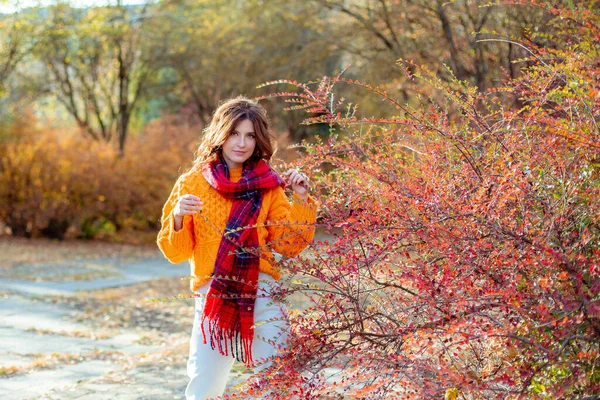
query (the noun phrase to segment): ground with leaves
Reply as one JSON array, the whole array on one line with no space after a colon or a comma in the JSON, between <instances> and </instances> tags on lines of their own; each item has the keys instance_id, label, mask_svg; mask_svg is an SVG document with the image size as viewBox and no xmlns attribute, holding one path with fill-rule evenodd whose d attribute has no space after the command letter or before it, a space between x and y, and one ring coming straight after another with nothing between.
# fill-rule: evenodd
<instances>
[{"instance_id":1,"label":"ground with leaves","mask_svg":"<svg viewBox=\"0 0 600 400\"><path fill-rule=\"evenodd\" d=\"M156 262L162 257L155 248L91 242L55 242L44 240L27 240L0 238L0 295L3 299L0 309L1 320L0 331L0 396L5 399L45 398L49 399L102 398L121 399L181 399L187 382L185 369L193 312L192 299L152 302L147 300L188 293L187 282L179 277L159 277L132 285L105 288L66 295L52 295L42 292L35 294L4 289L12 282L29 282L33 286L48 282L57 284L67 282L74 285L105 278L107 269L117 279L122 266L132 263ZM245 370L242 366L236 366L230 384L231 388L243 382ZM164 261L165 270L179 268L183 277L188 269L185 265L174 266ZM36 272L36 278L27 275Z\"/></svg>"}]
</instances>

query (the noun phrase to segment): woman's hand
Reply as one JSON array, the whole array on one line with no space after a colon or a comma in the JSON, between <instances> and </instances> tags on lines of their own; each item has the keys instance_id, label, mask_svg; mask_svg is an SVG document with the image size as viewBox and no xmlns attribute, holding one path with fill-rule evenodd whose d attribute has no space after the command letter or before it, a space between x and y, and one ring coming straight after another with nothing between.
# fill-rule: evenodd
<instances>
[{"instance_id":1,"label":"woman's hand","mask_svg":"<svg viewBox=\"0 0 600 400\"><path fill-rule=\"evenodd\" d=\"M287 184L292 186L293 191L297 194L304 200L308 200L308 195L309 181L307 176L295 169L290 169L282 174L283 178L285 179Z\"/></svg>"},{"instance_id":2,"label":"woman's hand","mask_svg":"<svg viewBox=\"0 0 600 400\"><path fill-rule=\"evenodd\" d=\"M183 215L192 215L197 213L201 211L203 204L199 197L191 194L184 194L178 198L177 204L175 206L173 210L174 221L175 225L175 231L179 231L183 224Z\"/></svg>"}]
</instances>

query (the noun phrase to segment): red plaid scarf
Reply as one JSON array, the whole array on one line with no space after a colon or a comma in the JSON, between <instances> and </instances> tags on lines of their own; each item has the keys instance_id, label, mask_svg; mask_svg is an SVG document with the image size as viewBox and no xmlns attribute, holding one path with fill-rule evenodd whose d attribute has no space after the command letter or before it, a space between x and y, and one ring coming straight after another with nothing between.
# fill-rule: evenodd
<instances>
[{"instance_id":1,"label":"red plaid scarf","mask_svg":"<svg viewBox=\"0 0 600 400\"><path fill-rule=\"evenodd\" d=\"M226 230L221 240L216 259L213 278L208 291L201 321L204 343L208 343L203 321L207 318L211 347L224 355L233 354L237 360L244 362L248 366L252 366L252 342L254 334L254 308L257 291L259 271L259 257L254 251L258 246L258 236L256 228L237 229L255 225L260 211L264 191L279 186L285 186L284 180L264 161L249 162L244 165L241 179L236 183L229 181L229 170L224 160L220 158L203 167L203 175L211 186L222 195L232 199L233 203L226 225Z\"/></svg>"}]
</instances>

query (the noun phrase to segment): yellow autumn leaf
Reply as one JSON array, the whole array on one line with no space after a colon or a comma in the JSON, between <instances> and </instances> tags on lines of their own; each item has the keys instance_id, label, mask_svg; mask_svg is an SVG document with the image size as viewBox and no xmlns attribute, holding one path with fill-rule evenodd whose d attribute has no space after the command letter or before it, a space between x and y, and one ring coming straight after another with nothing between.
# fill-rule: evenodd
<instances>
[{"instance_id":1,"label":"yellow autumn leaf","mask_svg":"<svg viewBox=\"0 0 600 400\"><path fill-rule=\"evenodd\" d=\"M456 400L458 396L459 392L460 391L456 388L448 388L445 394L445 400Z\"/></svg>"}]
</instances>

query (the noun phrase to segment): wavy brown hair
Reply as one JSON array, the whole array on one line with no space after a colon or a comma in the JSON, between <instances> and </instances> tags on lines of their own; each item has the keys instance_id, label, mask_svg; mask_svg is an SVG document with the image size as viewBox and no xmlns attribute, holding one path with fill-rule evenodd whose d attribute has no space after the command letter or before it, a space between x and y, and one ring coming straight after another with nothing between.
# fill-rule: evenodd
<instances>
[{"instance_id":1,"label":"wavy brown hair","mask_svg":"<svg viewBox=\"0 0 600 400\"><path fill-rule=\"evenodd\" d=\"M256 160L261 159L269 162L275 150L274 140L269 131L269 122L266 110L263 106L256 102L243 96L238 97L227 100L218 107L214 114L210 123L204 130L204 135L200 144L196 152L196 156L192 170L201 170L203 165L213 160L221 154L223 144L239 123L246 119L250 120L253 125L256 137L256 147L254 152L250 159Z\"/></svg>"}]
</instances>

